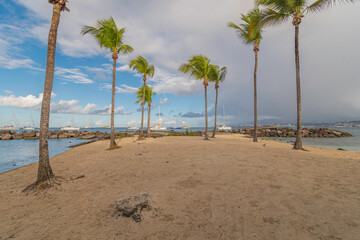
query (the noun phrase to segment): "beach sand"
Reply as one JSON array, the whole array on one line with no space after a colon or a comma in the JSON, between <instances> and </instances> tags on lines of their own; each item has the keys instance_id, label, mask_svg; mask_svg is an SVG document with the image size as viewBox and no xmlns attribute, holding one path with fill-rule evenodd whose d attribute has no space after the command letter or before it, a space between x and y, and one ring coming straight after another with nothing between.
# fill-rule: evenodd
<instances>
[{"instance_id":1,"label":"beach sand","mask_svg":"<svg viewBox=\"0 0 360 240\"><path fill-rule=\"evenodd\" d=\"M227 239L316 239L327 240L338 239L355 240L360 239L360 153L312 148L308 147L306 152L293 150L291 145L261 140L256 144L243 135L219 135L215 140L203 141L201 137L165 137L137 142L134 138L126 138L119 141L121 149L107 151L109 141L100 141L72 149L51 159L51 164L55 174L69 179L73 175L85 174L84 178L62 183L60 188L47 190L37 195L26 195L20 192L36 179L37 163L0 174L0 239L85 239L167 239ZM121 217L117 219L112 216L115 206L115 200L138 193L148 193L152 195L154 205L157 209L156 213L144 213L142 223L136 223L130 218Z\"/></svg>"}]
</instances>

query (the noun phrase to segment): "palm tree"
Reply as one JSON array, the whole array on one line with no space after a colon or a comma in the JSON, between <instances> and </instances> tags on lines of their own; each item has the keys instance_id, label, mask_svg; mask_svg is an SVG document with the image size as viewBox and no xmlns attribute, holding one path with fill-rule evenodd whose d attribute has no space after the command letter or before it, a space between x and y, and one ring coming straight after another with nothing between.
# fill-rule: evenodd
<instances>
[{"instance_id":1,"label":"palm tree","mask_svg":"<svg viewBox=\"0 0 360 240\"><path fill-rule=\"evenodd\" d=\"M257 143L257 75L258 59L259 45L262 39L262 26L261 22L263 15L259 9L255 9L246 15L242 14L242 18L243 24L237 25L231 22L227 24L228 26L235 29L237 33L238 38L242 40L244 44L250 45L251 43L253 46L253 50L255 54L254 82L254 130L253 141Z\"/></svg>"},{"instance_id":2,"label":"palm tree","mask_svg":"<svg viewBox=\"0 0 360 240\"><path fill-rule=\"evenodd\" d=\"M36 182L27 187L22 191L29 191L39 189L44 189L53 186L54 183L58 184L57 179L54 174L50 165L49 159L48 142L49 121L50 115L50 106L53 83L54 70L55 64L55 56L57 36L58 27L60 19L60 13L65 10L68 11L70 10L66 7L67 0L49 0L49 4L53 4L53 11L51 24L48 37L48 41L47 60L45 80L43 97L41 109L40 129L39 146L39 164L38 169L37 178Z\"/></svg>"},{"instance_id":3,"label":"palm tree","mask_svg":"<svg viewBox=\"0 0 360 240\"><path fill-rule=\"evenodd\" d=\"M153 89L147 85L146 84L145 95L145 102L149 103L148 104L148 112L147 129L147 135L149 138L150 134L150 119L152 100L152 96L156 95L156 92L153 92ZM144 84L142 87L141 86L137 92L136 91L138 101L135 103L137 104L141 102L142 102L143 98L143 92Z\"/></svg>"},{"instance_id":4,"label":"palm tree","mask_svg":"<svg viewBox=\"0 0 360 240\"><path fill-rule=\"evenodd\" d=\"M220 67L216 66L216 78L214 79L215 85L216 94L215 109L215 115L214 128L213 135L210 137L215 138L216 131L217 125L217 113L218 97L218 93L219 83L224 81L227 73L227 67L224 67L220 69L218 68Z\"/></svg>"},{"instance_id":5,"label":"palm tree","mask_svg":"<svg viewBox=\"0 0 360 240\"><path fill-rule=\"evenodd\" d=\"M199 80L203 80L203 84L205 89L205 127L206 125L205 132L205 136L204 140L209 140L208 135L208 124L207 103L207 90L208 82L213 80L217 78L215 77L217 70L215 65L210 64L210 59L205 56L201 55L196 55L189 59L187 63L183 64L179 67L179 71L184 72L182 73L188 74L192 77L194 77Z\"/></svg>"},{"instance_id":6,"label":"palm tree","mask_svg":"<svg viewBox=\"0 0 360 240\"><path fill-rule=\"evenodd\" d=\"M297 127L296 140L293 148L297 150L302 149L302 138L301 134L302 128L301 95L300 80L300 69L299 46L299 27L301 23L303 17L308 13L315 12L319 12L325 8L331 6L337 2L355 2L355 0L312 0L314 1L304 0L257 0L256 5L262 5L268 8L264 11L265 16L262 22L266 25L273 25L281 23L287 20L291 17L292 19L292 23L295 28L295 52L296 74L297 103Z\"/></svg>"},{"instance_id":7,"label":"palm tree","mask_svg":"<svg viewBox=\"0 0 360 240\"><path fill-rule=\"evenodd\" d=\"M134 70L143 75L143 84L145 87L145 88L143 88L142 110L141 127L140 132L139 139L142 139L144 137L143 130L144 112L145 98L146 94L145 94L146 84L147 76L153 77L155 72L155 68L154 65L150 64L149 64L147 60L141 56L139 56L132 60L131 60L129 65L130 67L130 69Z\"/></svg>"},{"instance_id":8,"label":"palm tree","mask_svg":"<svg viewBox=\"0 0 360 240\"><path fill-rule=\"evenodd\" d=\"M113 72L112 93L111 116L111 132L110 149L114 149L118 148L115 141L114 126L114 115L115 95L116 73L116 62L118 58L118 54L120 53L124 54L128 54L132 52L133 48L123 43L124 38L125 28L118 29L117 25L112 17L108 18L110 19L100 20L97 21L96 27L88 26L83 26L81 33L84 35L89 33L95 37L99 44L102 49L104 47L109 49L112 53L113 65Z\"/></svg>"}]
</instances>

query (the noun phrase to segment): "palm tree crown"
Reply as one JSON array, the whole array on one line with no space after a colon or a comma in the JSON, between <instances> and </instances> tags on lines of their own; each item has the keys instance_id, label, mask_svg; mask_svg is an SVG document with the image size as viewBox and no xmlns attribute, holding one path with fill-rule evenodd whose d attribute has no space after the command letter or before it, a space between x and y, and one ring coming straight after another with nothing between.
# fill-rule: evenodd
<instances>
[{"instance_id":1,"label":"palm tree crown","mask_svg":"<svg viewBox=\"0 0 360 240\"><path fill-rule=\"evenodd\" d=\"M145 102L146 102L151 104L152 100L152 96L156 95L156 92L153 92L153 90L150 86L146 85L145 92ZM136 93L137 95L137 99L138 99L135 103L137 104L141 102L143 98L143 94L144 86L143 84L142 87L139 88Z\"/></svg>"},{"instance_id":2,"label":"palm tree crown","mask_svg":"<svg viewBox=\"0 0 360 240\"><path fill-rule=\"evenodd\" d=\"M224 81L226 77L227 73L227 67L225 67L225 66L220 69L220 67L219 66L215 66L216 71L214 73L213 79L209 80L215 82L215 87L217 88L219 87L219 83Z\"/></svg>"},{"instance_id":3,"label":"palm tree crown","mask_svg":"<svg viewBox=\"0 0 360 240\"><path fill-rule=\"evenodd\" d=\"M242 22L239 26L233 23L232 22L228 23L228 26L235 29L237 33L238 38L242 40L244 44L248 45L252 44L255 45L259 45L261 40L262 40L262 31L263 33L261 26L263 15L263 13L258 9L254 9L254 10L248 13L247 15L241 14L241 19L243 23Z\"/></svg>"},{"instance_id":4,"label":"palm tree crown","mask_svg":"<svg viewBox=\"0 0 360 240\"><path fill-rule=\"evenodd\" d=\"M195 55L186 63L181 65L178 70L193 77L199 80L204 78L204 85L208 86L208 80L213 81L217 78L216 77L217 70L215 65L210 64L210 59L205 56L201 55Z\"/></svg>"},{"instance_id":5,"label":"palm tree crown","mask_svg":"<svg viewBox=\"0 0 360 240\"><path fill-rule=\"evenodd\" d=\"M139 56L132 60L131 60L129 65L130 67L130 69L134 70L145 76L148 76L153 77L154 75L155 69L154 65L150 64L149 64L147 60L141 56Z\"/></svg>"},{"instance_id":6,"label":"palm tree crown","mask_svg":"<svg viewBox=\"0 0 360 240\"><path fill-rule=\"evenodd\" d=\"M134 50L131 46L124 44L123 39L124 41L124 34L126 30L125 28L118 29L117 25L112 17L108 18L110 19L98 20L97 21L96 27L88 26L83 26L81 33L84 35L89 33L95 37L99 44L101 48L105 47L110 49L114 54L116 58L118 53L129 54Z\"/></svg>"},{"instance_id":7,"label":"palm tree crown","mask_svg":"<svg viewBox=\"0 0 360 240\"><path fill-rule=\"evenodd\" d=\"M299 25L301 22L301 18L303 18L306 13L313 12L318 12L324 9L333 5L338 2L355 2L355 0L315 0L311 1L307 0L257 0L256 3L258 5L262 5L266 7L265 14L264 23L272 25L281 23L285 21L292 16L294 25Z\"/></svg>"}]
</instances>

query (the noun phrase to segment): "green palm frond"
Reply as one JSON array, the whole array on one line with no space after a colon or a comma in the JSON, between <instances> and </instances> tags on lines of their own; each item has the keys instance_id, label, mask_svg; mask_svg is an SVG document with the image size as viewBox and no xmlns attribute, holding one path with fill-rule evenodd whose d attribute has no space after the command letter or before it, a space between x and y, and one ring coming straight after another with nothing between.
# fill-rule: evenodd
<instances>
[{"instance_id":1,"label":"green palm frond","mask_svg":"<svg viewBox=\"0 0 360 240\"><path fill-rule=\"evenodd\" d=\"M220 82L226 81L225 80L227 73L227 67L225 67L225 66L220 69L220 67L216 65L211 65L210 74L209 80L218 84Z\"/></svg>"},{"instance_id":2,"label":"green palm frond","mask_svg":"<svg viewBox=\"0 0 360 240\"><path fill-rule=\"evenodd\" d=\"M179 70L180 71L194 78L199 80L202 79L207 78L209 77L210 67L210 59L203 55L195 55L184 64L180 65Z\"/></svg>"},{"instance_id":3,"label":"green palm frond","mask_svg":"<svg viewBox=\"0 0 360 240\"><path fill-rule=\"evenodd\" d=\"M153 77L155 72L155 68L154 65L148 63L148 61L143 57L141 56L139 56L134 59L131 60L129 64L130 69L134 70L143 75Z\"/></svg>"},{"instance_id":4,"label":"green palm frond","mask_svg":"<svg viewBox=\"0 0 360 240\"><path fill-rule=\"evenodd\" d=\"M243 43L248 45L251 44L257 43L259 44L262 39L263 18L265 17L264 13L258 9L254 9L246 15L242 14L241 17L242 22L239 26L233 23L232 22L228 23L228 27L235 29L237 34L238 38L242 40Z\"/></svg>"},{"instance_id":5,"label":"green palm frond","mask_svg":"<svg viewBox=\"0 0 360 240\"><path fill-rule=\"evenodd\" d=\"M118 29L117 25L112 17L108 19L97 20L96 27L88 26L83 26L81 33L83 35L90 34L95 37L99 44L102 49L104 47L110 49L110 51L120 53L127 54L132 52L134 50L130 46L123 43L124 35L126 29L124 28Z\"/></svg>"},{"instance_id":6,"label":"green palm frond","mask_svg":"<svg viewBox=\"0 0 360 240\"><path fill-rule=\"evenodd\" d=\"M305 9L309 12L319 12L324 9L332 6L336 4L337 3L353 3L356 1L354 0L317 0Z\"/></svg>"},{"instance_id":7,"label":"green palm frond","mask_svg":"<svg viewBox=\"0 0 360 240\"><path fill-rule=\"evenodd\" d=\"M151 86L146 85L145 92L145 102L150 103L152 102L152 96L156 95L156 92L153 92L153 88L149 87ZM143 95L144 85L143 85L137 90L136 95L137 93L137 98L138 100L134 103L137 104L143 101Z\"/></svg>"}]
</instances>

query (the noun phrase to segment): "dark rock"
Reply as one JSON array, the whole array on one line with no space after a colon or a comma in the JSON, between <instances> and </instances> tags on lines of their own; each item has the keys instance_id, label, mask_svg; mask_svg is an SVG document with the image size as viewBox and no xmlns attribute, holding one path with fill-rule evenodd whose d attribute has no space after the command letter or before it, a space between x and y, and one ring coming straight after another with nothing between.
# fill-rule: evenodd
<instances>
[{"instance_id":1,"label":"dark rock","mask_svg":"<svg viewBox=\"0 0 360 240\"><path fill-rule=\"evenodd\" d=\"M116 201L116 204L115 209L113 215L117 218L120 216L128 217L132 217L135 222L140 222L142 221L142 217L141 213L144 209L149 211L153 209L153 207L151 207L149 203L151 198L151 194L139 194L135 195L126 197L123 199Z\"/></svg>"}]
</instances>

